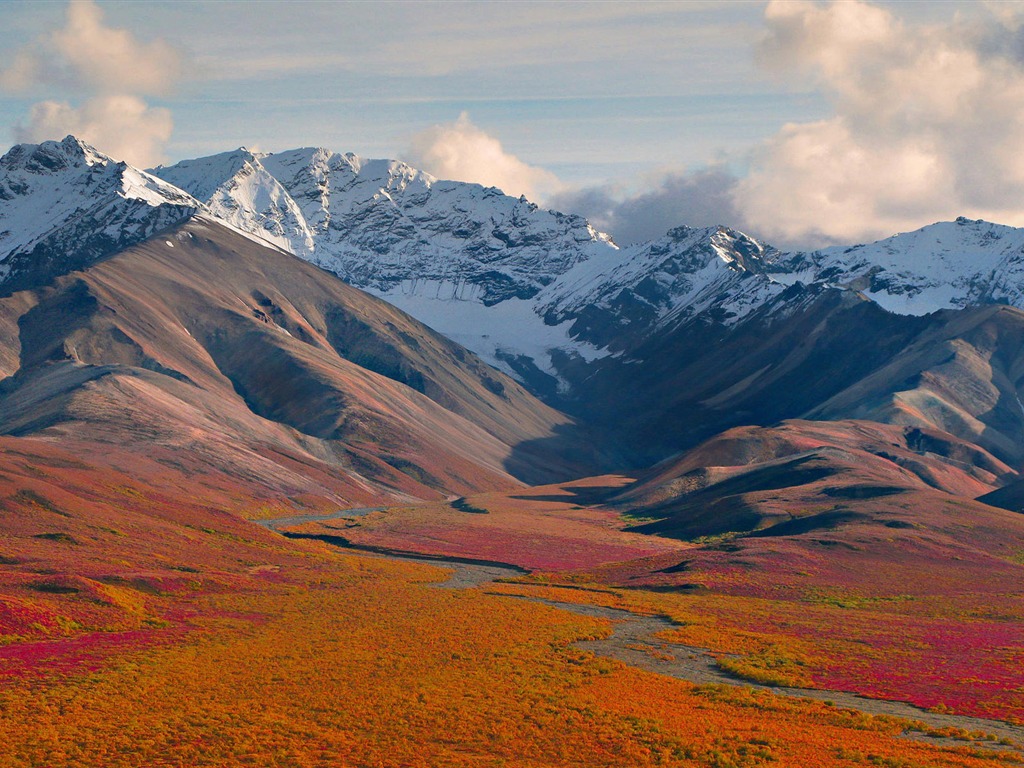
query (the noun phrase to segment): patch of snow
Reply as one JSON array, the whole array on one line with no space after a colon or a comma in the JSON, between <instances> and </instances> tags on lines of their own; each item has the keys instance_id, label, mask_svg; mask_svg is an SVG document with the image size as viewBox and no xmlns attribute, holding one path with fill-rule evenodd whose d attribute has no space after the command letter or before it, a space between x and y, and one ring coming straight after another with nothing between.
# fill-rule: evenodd
<instances>
[{"instance_id":1,"label":"patch of snow","mask_svg":"<svg viewBox=\"0 0 1024 768\"><path fill-rule=\"evenodd\" d=\"M558 372L551 359L551 352L557 350L591 361L607 356L609 352L573 338L568 333L573 321L568 320L557 325L546 325L530 300L512 298L488 307L476 299L480 291L471 285L436 281L408 281L388 292L369 290L440 333L474 352L491 365L515 377L519 376L501 357L502 353L515 356L524 355L532 359L540 370L558 378Z\"/></svg>"}]
</instances>

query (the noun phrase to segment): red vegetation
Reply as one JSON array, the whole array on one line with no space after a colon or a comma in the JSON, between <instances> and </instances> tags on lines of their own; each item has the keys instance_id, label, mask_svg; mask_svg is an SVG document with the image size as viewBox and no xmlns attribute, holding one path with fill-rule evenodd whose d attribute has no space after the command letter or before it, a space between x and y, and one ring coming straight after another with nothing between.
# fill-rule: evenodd
<instances>
[{"instance_id":1,"label":"red vegetation","mask_svg":"<svg viewBox=\"0 0 1024 768\"><path fill-rule=\"evenodd\" d=\"M605 476L567 483L499 493L478 494L454 503L390 509L386 512L348 520L306 524L292 529L303 533L341 536L354 544L400 551L503 562L534 570L571 570L606 563L631 561L663 552L680 552L689 548L685 544L621 531L625 523L617 513L582 505L622 487L630 479L620 476Z\"/></svg>"},{"instance_id":2,"label":"red vegetation","mask_svg":"<svg viewBox=\"0 0 1024 768\"><path fill-rule=\"evenodd\" d=\"M807 704L689 686L588 657L565 647L569 640L599 632L601 623L502 598L421 588L431 570L333 553L318 544L286 540L231 513L242 509L259 517L332 510L331 499L306 493L299 502L270 497L246 501L246 485L223 473L190 474L154 459L134 462L116 447L84 459L44 441L4 438L0 484L6 534L0 550L0 718L10 741L0 750L0 765L45 764L161 765L167 754L187 764L245 765L283 749L283 764L469 764L483 756L558 765L743 764L759 750L793 765L880 764L982 764L977 759L894 738L904 728ZM558 599L601 602L670 615L681 624L669 639L738 656L722 663L750 678L845 689L991 717L1021 717L1020 669L1024 632L1015 528L1007 513L928 491L868 501L874 517L825 532L769 537L748 536L689 543L631 533L619 513L590 505L626 484L627 478L596 479L302 526L366 544L517 563L539 570L527 582L599 589L557 591ZM50 718L45 739L28 713L61 711ZM538 586L507 585L499 589L537 594ZM399 713L384 721L373 712Z\"/></svg>"}]
</instances>

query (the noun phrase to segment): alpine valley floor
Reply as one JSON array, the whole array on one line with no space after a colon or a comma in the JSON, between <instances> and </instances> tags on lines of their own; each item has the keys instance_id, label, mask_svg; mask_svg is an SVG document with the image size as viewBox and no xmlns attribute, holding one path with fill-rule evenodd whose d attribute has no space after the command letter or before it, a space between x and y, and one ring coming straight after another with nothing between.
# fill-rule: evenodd
<instances>
[{"instance_id":1,"label":"alpine valley floor","mask_svg":"<svg viewBox=\"0 0 1024 768\"><path fill-rule=\"evenodd\" d=\"M1024 758L1014 721L1020 714L1020 690L1013 690L1024 625L1010 583L974 582L969 593L909 594L898 600L851 583L841 595L811 586L798 594L770 570L748 567L746 577L664 592L652 574L708 547L624 531L634 521L594 503L627 483L624 477L603 477L575 483L477 495L440 505L356 511L297 525L293 518L277 527L284 533L389 544L438 556L485 560L473 536L480 525L502 532L507 561L522 568L441 590L447 566L346 551L319 541L285 536L231 515L215 515L184 527L194 542L191 565L170 561L143 517L133 514L134 560L90 562L87 535L41 537L34 553L5 552L6 572L21 576L3 591L5 643L1 650L0 765L209 766L757 766L973 766L1020 763ZM771 684L846 690L930 706L932 711L912 719L867 713L838 701L777 695ZM769 686L690 682L650 671L680 649L709 648L722 672ZM933 630L940 625L975 637L969 684L959 666L941 664L915 687L914 658L945 652ZM601 639L613 637L622 615L610 608L669 619L672 629L625 643L637 664L609 658ZM114 478L121 496L157 513L170 499L145 499ZM30 499L39 508L74 515L52 489ZM414 523L437 515L452 533L442 542ZM393 541L388 527L401 518L420 544ZM991 718L991 728L949 719L950 712ZM843 683L871 670L868 691ZM106 526L124 536L127 521L111 519ZM520 524L528 513L543 535ZM566 603L590 607L579 613L564 609ZM251 517L268 518L267 509L251 509ZM54 487L69 481L55 472Z\"/></svg>"}]
</instances>

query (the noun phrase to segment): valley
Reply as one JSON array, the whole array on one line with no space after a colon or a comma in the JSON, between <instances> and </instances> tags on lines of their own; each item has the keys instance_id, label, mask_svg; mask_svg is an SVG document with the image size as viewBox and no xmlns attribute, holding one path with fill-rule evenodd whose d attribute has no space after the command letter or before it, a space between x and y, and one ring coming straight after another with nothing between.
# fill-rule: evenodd
<instances>
[{"instance_id":1,"label":"valley","mask_svg":"<svg viewBox=\"0 0 1024 768\"><path fill-rule=\"evenodd\" d=\"M533 601L573 613L611 620L612 634L600 639L579 641L573 646L603 657L612 658L642 669L697 684L742 685L748 689L768 691L774 694L822 701L868 714L894 716L930 727L919 731L930 739L971 742L976 746L1008 749L1024 745L1024 727L999 720L943 713L939 708L924 709L894 701L875 699L843 691L793 687L755 682L717 663L724 655L667 640L679 625L665 616L634 612L586 601L568 602L531 596L530 590L515 591L498 589L487 589L487 593ZM520 567L438 556L427 558L383 550L373 553L387 559L442 567L448 572L443 580L431 585L440 589L489 588L494 584L513 581L525 572ZM329 534L293 534L292 538L312 537L346 551L360 548ZM355 511L339 512L327 519L345 518ZM611 595L610 590L590 588L586 590ZM276 529L283 527L286 537L289 523L270 526ZM939 731L944 730L957 736L941 736ZM724 658L735 658L740 655L728 654ZM574 585L572 589L578 592L581 587ZM908 727L908 735L916 729Z\"/></svg>"},{"instance_id":2,"label":"valley","mask_svg":"<svg viewBox=\"0 0 1024 768\"><path fill-rule=\"evenodd\" d=\"M71 138L11 149L0 168L0 766L667 766L975 766L1024 762L1024 520L1020 507L1024 374L1024 237L1015 229L959 218L869 246L789 254L727 227L675 228L656 241L621 248L587 222L478 185L438 180L405 164L310 148L270 154L239 150L144 172Z\"/></svg>"}]
</instances>

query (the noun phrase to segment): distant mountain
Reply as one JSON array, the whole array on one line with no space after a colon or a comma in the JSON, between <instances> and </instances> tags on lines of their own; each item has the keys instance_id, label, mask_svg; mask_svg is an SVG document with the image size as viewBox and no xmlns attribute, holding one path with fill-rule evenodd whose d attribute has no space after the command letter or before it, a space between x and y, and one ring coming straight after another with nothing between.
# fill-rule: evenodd
<instances>
[{"instance_id":1,"label":"distant mountain","mask_svg":"<svg viewBox=\"0 0 1024 768\"><path fill-rule=\"evenodd\" d=\"M490 305L512 298L529 298L576 263L616 252L608 237L595 231L583 218L541 210L527 200L508 197L495 188L436 179L399 161L363 159L355 155L308 148L267 155L240 150L153 169L154 174L203 200L213 214L244 230L261 235L292 252L335 273L353 285L386 293L404 286L407 291L446 290L449 295Z\"/></svg>"},{"instance_id":2,"label":"distant mountain","mask_svg":"<svg viewBox=\"0 0 1024 768\"><path fill-rule=\"evenodd\" d=\"M517 369L504 358L528 356L532 366L554 375L550 349L586 356L599 353L584 340L568 335L569 324L550 326L539 315L535 297L562 274L581 262L615 265L619 253L609 237L594 230L583 218L542 210L530 202L475 184L438 180L403 163L389 160L369 160L324 149L300 149L269 155L239 150L153 169L153 173L204 201L212 213L241 229L258 235L397 305L510 374Z\"/></svg>"},{"instance_id":3,"label":"distant mountain","mask_svg":"<svg viewBox=\"0 0 1024 768\"><path fill-rule=\"evenodd\" d=\"M134 563L136 541L159 569L189 568L193 546L226 569L260 567L256 554L225 556L248 535L233 515L293 517L350 508L417 504L492 490L513 493L525 507L509 540L521 554L552 530L535 524L522 483L559 483L531 499L559 498L567 479L646 467L626 489L604 477L583 483L611 506L639 517L633 531L691 541L692 549L599 567L612 585L702 590L722 577L750 593L846 583L849 573L886 594L927 573L968 585L1014 583L1023 533L1024 317L1017 267L1024 240L1019 231L961 219L868 246L789 255L727 227L675 228L657 241L620 249L577 217L562 216L480 186L437 181L402 164L305 149L265 157L240 150L145 174L70 139L13 149L0 163L0 236L0 466L9 514L2 525L20 559L78 573L72 557L48 553L42 542L80 547L101 574L111 562ZM430 553L453 541L451 517L466 505L427 505L414 511L417 533L400 546ZM501 524L479 518L487 552L505 546ZM381 515L399 528L402 512ZM254 533L253 548L274 545Z\"/></svg>"},{"instance_id":4,"label":"distant mountain","mask_svg":"<svg viewBox=\"0 0 1024 768\"><path fill-rule=\"evenodd\" d=\"M153 169L152 173L203 201L210 212L238 228L260 236L391 302L552 399L575 390L578 369L595 360L628 350L657 325L697 316L731 324L786 288L766 275L778 252L741 233L721 227L693 230L682 226L655 242L621 250L581 218L540 209L535 205L474 184L439 180L397 161L368 160L323 149L301 149L268 155L239 150Z\"/></svg>"},{"instance_id":5,"label":"distant mountain","mask_svg":"<svg viewBox=\"0 0 1024 768\"><path fill-rule=\"evenodd\" d=\"M854 292L897 314L922 315L940 309L999 304L1024 307L1024 231L965 219L934 225L870 245L788 254L726 227L677 228L659 240L620 249L580 218L539 209L530 203L473 184L439 181L400 162L341 155L324 149L303 149L268 155L239 150L153 170L155 174L203 201L211 212L243 230L260 235L399 306L553 400L573 395L598 362L614 355L627 357L654 332L688 323L735 326L771 307L783 316L826 289Z\"/></svg>"},{"instance_id":6,"label":"distant mountain","mask_svg":"<svg viewBox=\"0 0 1024 768\"><path fill-rule=\"evenodd\" d=\"M893 426L863 421L786 421L774 427L740 427L728 430L691 450L655 466L612 501L656 522L641 523L640 530L676 537L691 538L735 533L771 536L831 531L853 522L864 522L873 503L919 492L938 491L949 496L972 498L989 492L1005 478L1014 474L1009 467L978 447L937 430ZM892 505L887 503L884 510L891 513Z\"/></svg>"},{"instance_id":7,"label":"distant mountain","mask_svg":"<svg viewBox=\"0 0 1024 768\"><path fill-rule=\"evenodd\" d=\"M798 280L832 285L860 292L890 312L901 314L923 315L937 310L1001 304L1024 308L1024 230L961 217L952 222L941 222L870 244L830 248L809 253L787 254L776 260L769 271L773 278L788 283Z\"/></svg>"},{"instance_id":8,"label":"distant mountain","mask_svg":"<svg viewBox=\"0 0 1024 768\"><path fill-rule=\"evenodd\" d=\"M161 460L201 477L220 472L253 491L271 495L331 494L337 503L443 497L485 488L516 487L518 480L555 479L587 471L599 449L578 432L570 419L539 402L516 383L395 308L282 251L262 245L207 217L195 217L139 244L106 257L101 262L0 299L0 433L94 446L88 453L102 457L105 443Z\"/></svg>"},{"instance_id":9,"label":"distant mountain","mask_svg":"<svg viewBox=\"0 0 1024 768\"><path fill-rule=\"evenodd\" d=\"M982 446L1007 462L1023 461L1024 408L1019 405L1021 377L1013 350L1024 315L1012 307L1024 307L1024 231L965 219L934 225L871 245L786 254L728 227L677 228L658 240L621 249L579 217L558 214L479 185L440 181L397 161L367 160L322 149L301 149L269 155L243 149L142 172L116 162L70 137L63 142L15 147L0 163L6 250L0 254L8 291L78 268L197 213L299 256L388 301L521 382L546 401L604 431L605 445L624 446L635 463L654 461L734 426L793 418L834 419L858 418L944 430Z\"/></svg>"}]
</instances>

